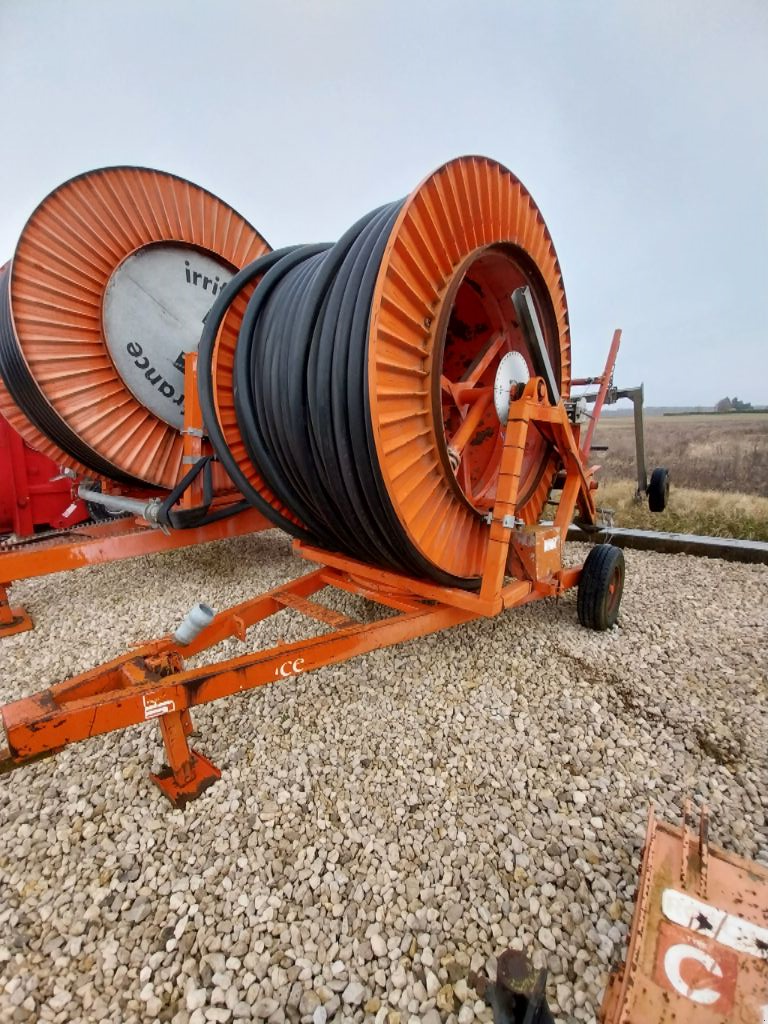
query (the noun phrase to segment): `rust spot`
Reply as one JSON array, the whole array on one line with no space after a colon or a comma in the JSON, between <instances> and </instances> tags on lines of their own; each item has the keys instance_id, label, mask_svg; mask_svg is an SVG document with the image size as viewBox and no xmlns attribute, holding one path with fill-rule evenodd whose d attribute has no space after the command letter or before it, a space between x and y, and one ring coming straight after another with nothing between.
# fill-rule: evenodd
<instances>
[{"instance_id":1,"label":"rust spot","mask_svg":"<svg viewBox=\"0 0 768 1024\"><path fill-rule=\"evenodd\" d=\"M487 428L477 432L469 443L472 446L478 446L483 444L488 439L493 436L494 432L493 428Z\"/></svg>"}]
</instances>

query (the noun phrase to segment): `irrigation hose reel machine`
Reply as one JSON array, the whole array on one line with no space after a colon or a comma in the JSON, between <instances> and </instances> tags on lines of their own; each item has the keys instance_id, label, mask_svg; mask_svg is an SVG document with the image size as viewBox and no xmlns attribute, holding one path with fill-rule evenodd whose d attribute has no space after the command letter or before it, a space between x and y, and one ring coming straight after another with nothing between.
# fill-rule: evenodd
<instances>
[{"instance_id":1,"label":"irrigation hose reel machine","mask_svg":"<svg viewBox=\"0 0 768 1024\"><path fill-rule=\"evenodd\" d=\"M25 224L11 261L0 269L0 413L29 446L49 458L72 479L72 497L85 499L106 521L48 531L44 536L5 540L0 547L0 637L31 628L31 620L22 608L11 609L6 589L14 580L263 529L269 524L246 505L205 442L196 399L196 349L204 317L214 299L238 270L270 250L254 227L215 195L175 175L139 167L112 167L87 172L60 185L41 202ZM108 513L132 516L115 521Z\"/></svg>"},{"instance_id":2,"label":"irrigation hose reel machine","mask_svg":"<svg viewBox=\"0 0 768 1024\"><path fill-rule=\"evenodd\" d=\"M6 770L54 753L68 744L152 719L160 726L168 766L152 779L177 806L196 797L222 773L190 745L192 707L351 657L579 587L577 610L583 625L602 630L616 623L624 580L623 554L607 544L592 548L583 567L564 567L561 552L574 515L587 526L597 523L594 474L582 434L584 403L570 400L571 358L567 305L557 256L543 218L527 190L507 169L487 158L462 157L437 169L407 197L364 216L334 245L299 246L257 256L231 279L206 316L197 356L199 403L208 439L220 463L237 488L264 517L293 536L295 552L318 566L304 575L216 615L204 607L181 630L0 710L8 742L1 761ZM248 628L288 607L325 626L321 634L189 670L184 661L231 636L245 641ZM327 587L362 596L387 610L378 621L359 623L311 598ZM601 380L606 391L618 348L616 336ZM552 523L541 522L554 488L560 492Z\"/></svg>"}]
</instances>

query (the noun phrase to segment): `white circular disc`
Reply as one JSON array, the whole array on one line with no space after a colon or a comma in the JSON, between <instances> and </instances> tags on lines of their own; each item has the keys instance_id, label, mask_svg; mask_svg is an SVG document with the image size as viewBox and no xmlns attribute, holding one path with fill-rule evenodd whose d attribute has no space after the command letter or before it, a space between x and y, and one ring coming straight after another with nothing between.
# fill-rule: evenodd
<instances>
[{"instance_id":1,"label":"white circular disc","mask_svg":"<svg viewBox=\"0 0 768 1024\"><path fill-rule=\"evenodd\" d=\"M513 384L526 384L530 379L530 373L525 359L521 353L516 351L506 353L499 362L494 383L494 402L498 418L502 426L506 425L509 413L510 399L510 392Z\"/></svg>"},{"instance_id":2,"label":"white circular disc","mask_svg":"<svg viewBox=\"0 0 768 1024\"><path fill-rule=\"evenodd\" d=\"M205 316L220 292L233 275L231 268L218 258L184 245L160 242L145 246L128 257L113 273L106 287L103 303L103 322L106 345L119 375L139 402L166 423L181 430L184 418L184 354L197 348Z\"/></svg>"}]
</instances>

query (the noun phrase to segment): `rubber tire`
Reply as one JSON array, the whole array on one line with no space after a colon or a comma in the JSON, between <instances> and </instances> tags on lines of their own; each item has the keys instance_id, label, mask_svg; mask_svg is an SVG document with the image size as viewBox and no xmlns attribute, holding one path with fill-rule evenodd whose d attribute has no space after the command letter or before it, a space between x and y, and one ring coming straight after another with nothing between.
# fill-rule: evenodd
<instances>
[{"instance_id":1,"label":"rubber tire","mask_svg":"<svg viewBox=\"0 0 768 1024\"><path fill-rule=\"evenodd\" d=\"M598 631L604 631L612 627L617 621L625 577L625 562L623 552L620 548L607 544L600 544L592 548L584 564L578 588L577 607L578 617L582 626ZM615 584L614 592L609 589L613 580Z\"/></svg>"},{"instance_id":2,"label":"rubber tire","mask_svg":"<svg viewBox=\"0 0 768 1024\"><path fill-rule=\"evenodd\" d=\"M668 503L669 489L669 471L665 468L655 468L652 473L647 493L648 499L648 503L650 511L656 513L664 511Z\"/></svg>"}]
</instances>

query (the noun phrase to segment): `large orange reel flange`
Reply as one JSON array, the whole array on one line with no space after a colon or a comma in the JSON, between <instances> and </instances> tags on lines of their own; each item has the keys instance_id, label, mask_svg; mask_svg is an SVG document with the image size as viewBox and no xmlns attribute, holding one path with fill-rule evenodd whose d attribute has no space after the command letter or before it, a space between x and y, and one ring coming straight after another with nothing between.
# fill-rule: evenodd
<instances>
[{"instance_id":1,"label":"large orange reel flange","mask_svg":"<svg viewBox=\"0 0 768 1024\"><path fill-rule=\"evenodd\" d=\"M61 185L38 206L22 232L7 279L4 386L0 387L0 411L27 442L59 463L117 480L171 488L182 477L183 352L195 348L207 307L234 272L270 249L260 234L231 207L207 191L177 176L145 168L115 167L88 172ZM153 352L142 307L153 307L159 350ZM225 476L217 467L216 490L228 487ZM164 274L169 284L157 294L153 289ZM12 359L15 372L8 372L8 359Z\"/></svg>"},{"instance_id":2,"label":"large orange reel flange","mask_svg":"<svg viewBox=\"0 0 768 1024\"><path fill-rule=\"evenodd\" d=\"M376 283L369 334L368 382L371 417L380 469L393 507L413 546L437 568L461 578L476 577L482 573L488 532L483 516L493 505L503 436L492 398L498 366L506 353L519 352L530 376L534 373L533 359L517 322L511 298L514 289L526 284L531 290L561 395L570 394L570 333L564 285L553 243L539 210L523 184L505 167L487 158L470 156L453 159L425 179L406 200L391 234ZM526 448L517 514L526 522L538 521L558 468L552 447L534 430ZM475 409L476 421L470 421L458 462L450 444Z\"/></svg>"}]
</instances>

